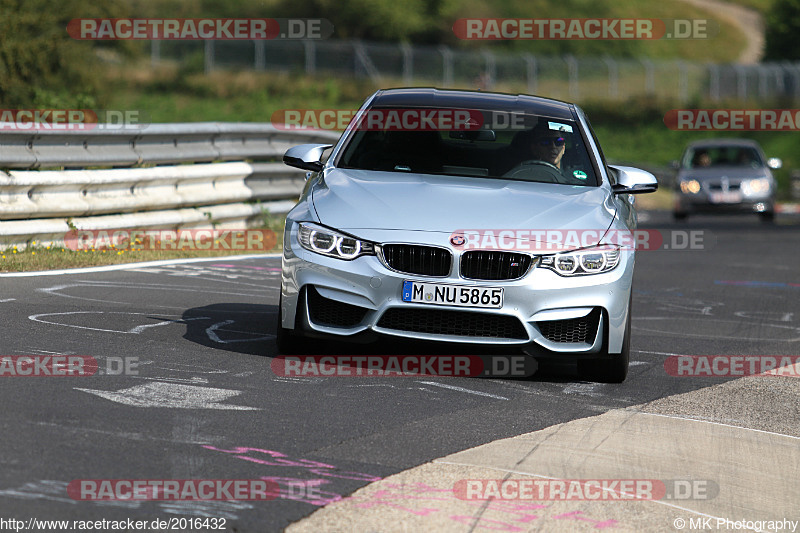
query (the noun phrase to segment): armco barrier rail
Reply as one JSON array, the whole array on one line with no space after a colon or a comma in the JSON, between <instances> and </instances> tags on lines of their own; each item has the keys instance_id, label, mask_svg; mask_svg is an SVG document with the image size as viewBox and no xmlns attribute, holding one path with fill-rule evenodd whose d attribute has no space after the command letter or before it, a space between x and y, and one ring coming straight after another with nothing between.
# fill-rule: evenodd
<instances>
[{"instance_id":1,"label":"armco barrier rail","mask_svg":"<svg viewBox=\"0 0 800 533\"><path fill-rule=\"evenodd\" d=\"M305 143L335 143L339 133L312 131L281 131L268 124L232 123L186 123L181 124L156 124L138 129L67 131L44 130L4 131L0 134L0 169L0 206L0 247L25 246L29 243L59 243L70 229L70 223L79 229L242 227L266 210L272 213L286 213L304 185L304 173L277 162L290 146Z\"/></svg>"}]
</instances>

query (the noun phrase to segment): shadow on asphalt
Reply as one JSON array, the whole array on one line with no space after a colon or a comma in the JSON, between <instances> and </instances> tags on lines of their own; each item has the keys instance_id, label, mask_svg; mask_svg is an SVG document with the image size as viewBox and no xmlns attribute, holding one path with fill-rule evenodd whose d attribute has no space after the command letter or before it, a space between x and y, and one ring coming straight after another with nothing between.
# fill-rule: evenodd
<instances>
[{"instance_id":1,"label":"shadow on asphalt","mask_svg":"<svg viewBox=\"0 0 800 533\"><path fill-rule=\"evenodd\" d=\"M274 337L277 324L278 309L276 305L247 304L231 302L187 309L182 316L187 328L183 338L189 341L212 349L271 358L276 357L278 352ZM387 336L380 336L377 341L369 343L355 343L319 340L312 345L308 355L416 355L522 355L520 350L483 345L413 341ZM577 370L574 362L564 362L546 359L537 359L538 369L533 376L526 378L502 377L514 381L561 382L578 382Z\"/></svg>"}]
</instances>

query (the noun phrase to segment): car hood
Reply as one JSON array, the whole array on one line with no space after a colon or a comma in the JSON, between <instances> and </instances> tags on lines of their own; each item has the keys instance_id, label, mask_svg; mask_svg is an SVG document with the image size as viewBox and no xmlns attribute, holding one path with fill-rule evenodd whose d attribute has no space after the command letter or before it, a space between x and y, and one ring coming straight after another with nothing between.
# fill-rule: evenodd
<instances>
[{"instance_id":1,"label":"car hood","mask_svg":"<svg viewBox=\"0 0 800 533\"><path fill-rule=\"evenodd\" d=\"M314 208L322 224L363 237L395 230L449 233L466 230L509 229L544 230L600 230L597 241L613 221L615 210L614 203L604 188L551 184L480 178L356 170L331 169L311 191Z\"/></svg>"}]
</instances>

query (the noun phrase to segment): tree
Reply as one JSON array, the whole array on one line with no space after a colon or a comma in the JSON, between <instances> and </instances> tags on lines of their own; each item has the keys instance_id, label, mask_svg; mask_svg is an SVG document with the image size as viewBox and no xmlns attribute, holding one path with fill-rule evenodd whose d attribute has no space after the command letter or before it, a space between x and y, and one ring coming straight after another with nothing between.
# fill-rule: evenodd
<instances>
[{"instance_id":1,"label":"tree","mask_svg":"<svg viewBox=\"0 0 800 533\"><path fill-rule=\"evenodd\" d=\"M113 16L115 4L108 0L62 0L55 2L48 0L0 0L0 105L6 108L55 107L83 107L95 105L95 98L101 82L96 75L96 63L95 44L90 41L76 41L69 36L66 29L69 21L74 18L96 18Z\"/></svg>"},{"instance_id":2,"label":"tree","mask_svg":"<svg viewBox=\"0 0 800 533\"><path fill-rule=\"evenodd\" d=\"M766 18L765 53L765 60L800 60L800 40L798 36L800 32L800 3L796 0L775 0Z\"/></svg>"}]
</instances>

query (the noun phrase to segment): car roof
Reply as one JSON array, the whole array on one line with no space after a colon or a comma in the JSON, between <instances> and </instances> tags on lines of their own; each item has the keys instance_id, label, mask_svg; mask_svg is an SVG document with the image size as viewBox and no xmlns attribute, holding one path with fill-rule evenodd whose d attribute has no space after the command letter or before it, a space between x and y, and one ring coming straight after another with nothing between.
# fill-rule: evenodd
<instances>
[{"instance_id":1,"label":"car roof","mask_svg":"<svg viewBox=\"0 0 800 533\"><path fill-rule=\"evenodd\" d=\"M720 138L716 139L707 139L690 142L687 146L687 149L691 148L696 149L701 147L712 148L723 146L746 147L752 147L760 149L760 145L755 141L749 139L731 138Z\"/></svg>"},{"instance_id":2,"label":"car roof","mask_svg":"<svg viewBox=\"0 0 800 533\"><path fill-rule=\"evenodd\" d=\"M431 88L395 88L376 91L371 103L371 107L395 107L450 108L483 110L487 109L506 112L522 112L566 120L574 120L572 109L574 104L535 96L519 94L516 95L490 92L458 90L446 90Z\"/></svg>"}]
</instances>

